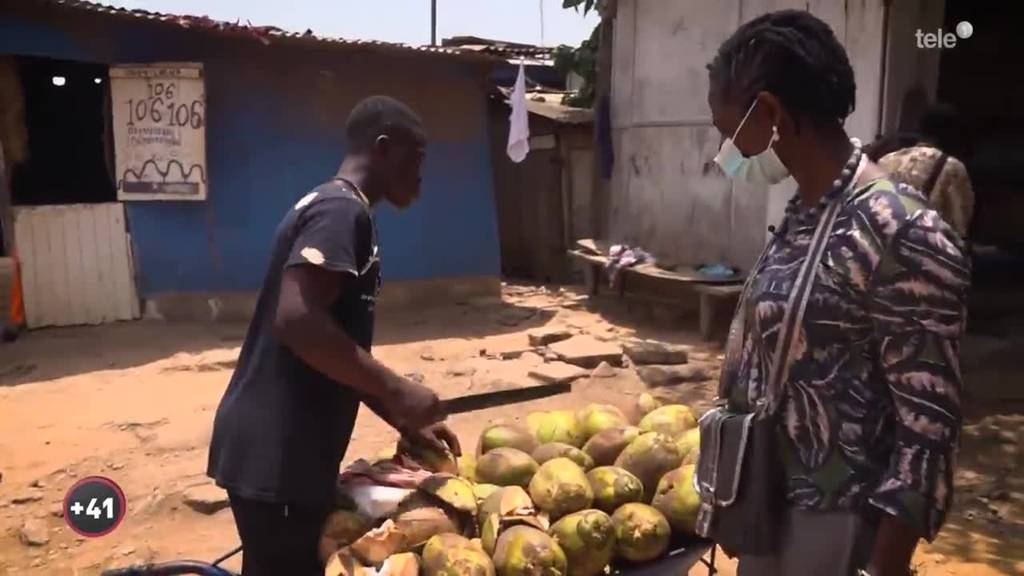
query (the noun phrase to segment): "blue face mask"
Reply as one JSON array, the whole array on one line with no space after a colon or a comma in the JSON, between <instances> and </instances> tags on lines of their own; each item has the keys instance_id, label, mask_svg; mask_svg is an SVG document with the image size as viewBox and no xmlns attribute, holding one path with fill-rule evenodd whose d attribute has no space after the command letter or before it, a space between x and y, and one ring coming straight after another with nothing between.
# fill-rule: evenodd
<instances>
[{"instance_id":1,"label":"blue face mask","mask_svg":"<svg viewBox=\"0 0 1024 576\"><path fill-rule=\"evenodd\" d=\"M735 144L735 139L758 102L755 98L732 137L725 140L714 160L729 178L757 186L767 186L777 184L789 177L789 171L778 157L773 148L773 144L779 139L778 131L776 126L772 126L772 136L766 148L761 153L747 157L738 148Z\"/></svg>"}]
</instances>

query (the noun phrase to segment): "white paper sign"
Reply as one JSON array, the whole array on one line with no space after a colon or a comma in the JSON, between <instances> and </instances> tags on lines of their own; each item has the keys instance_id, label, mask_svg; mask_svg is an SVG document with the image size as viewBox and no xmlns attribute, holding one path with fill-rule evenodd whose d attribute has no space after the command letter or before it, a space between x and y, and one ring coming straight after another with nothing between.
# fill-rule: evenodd
<instances>
[{"instance_id":1,"label":"white paper sign","mask_svg":"<svg viewBox=\"0 0 1024 576\"><path fill-rule=\"evenodd\" d=\"M118 195L119 200L205 200L207 196L207 179L205 145L206 105L202 64L169 64L111 66L110 73Z\"/></svg>"}]
</instances>

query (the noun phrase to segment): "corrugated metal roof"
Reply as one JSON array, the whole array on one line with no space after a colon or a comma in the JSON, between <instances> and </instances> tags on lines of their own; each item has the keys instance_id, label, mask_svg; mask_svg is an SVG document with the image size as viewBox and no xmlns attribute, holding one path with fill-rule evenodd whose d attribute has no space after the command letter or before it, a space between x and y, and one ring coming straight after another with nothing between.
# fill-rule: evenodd
<instances>
[{"instance_id":1,"label":"corrugated metal roof","mask_svg":"<svg viewBox=\"0 0 1024 576\"><path fill-rule=\"evenodd\" d=\"M586 124L593 122L593 110L586 108L577 108L562 104L562 99L566 92L532 91L526 92L527 108L529 113L538 115L563 124ZM512 91L511 89L499 87L498 91L502 94L506 103Z\"/></svg>"},{"instance_id":2,"label":"corrugated metal roof","mask_svg":"<svg viewBox=\"0 0 1024 576\"><path fill-rule=\"evenodd\" d=\"M552 59L555 53L555 48L503 41L471 36L456 36L442 40L442 46L492 54L507 59L525 57L536 59Z\"/></svg>"},{"instance_id":3,"label":"corrugated metal roof","mask_svg":"<svg viewBox=\"0 0 1024 576\"><path fill-rule=\"evenodd\" d=\"M257 26L250 23L220 21L204 16L171 14L110 6L85 0L31 0L36 3L54 6L71 10L79 10L112 17L129 18L177 26L184 29L201 30L232 35L253 37L267 46L276 41L301 42L326 45L344 48L377 50L383 52L443 56L478 62L498 62L502 60L477 51L435 46L419 46L371 40L355 40L318 36L308 30L304 33L290 32L274 26Z\"/></svg>"}]
</instances>

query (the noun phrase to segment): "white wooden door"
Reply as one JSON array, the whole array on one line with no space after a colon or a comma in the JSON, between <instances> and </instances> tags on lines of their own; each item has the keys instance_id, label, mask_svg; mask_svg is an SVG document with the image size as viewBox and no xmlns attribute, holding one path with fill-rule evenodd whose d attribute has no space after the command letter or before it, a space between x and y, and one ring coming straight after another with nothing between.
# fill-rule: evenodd
<instances>
[{"instance_id":1,"label":"white wooden door","mask_svg":"<svg viewBox=\"0 0 1024 576\"><path fill-rule=\"evenodd\" d=\"M123 205L118 203L16 207L14 211L16 245L21 268L22 284L27 326L32 328L104 323L139 318L139 308Z\"/></svg>"}]
</instances>

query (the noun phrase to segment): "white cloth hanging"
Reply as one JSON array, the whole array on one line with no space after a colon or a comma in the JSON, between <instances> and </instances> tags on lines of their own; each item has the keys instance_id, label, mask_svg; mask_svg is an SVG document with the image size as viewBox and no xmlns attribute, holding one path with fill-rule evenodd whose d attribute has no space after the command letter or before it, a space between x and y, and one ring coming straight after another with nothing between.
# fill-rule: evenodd
<instances>
[{"instance_id":1,"label":"white cloth hanging","mask_svg":"<svg viewBox=\"0 0 1024 576\"><path fill-rule=\"evenodd\" d=\"M513 162L519 163L526 157L529 151L529 128L526 96L525 73L524 65L521 61L514 88L509 98L511 108L509 137L507 145L507 154Z\"/></svg>"}]
</instances>

